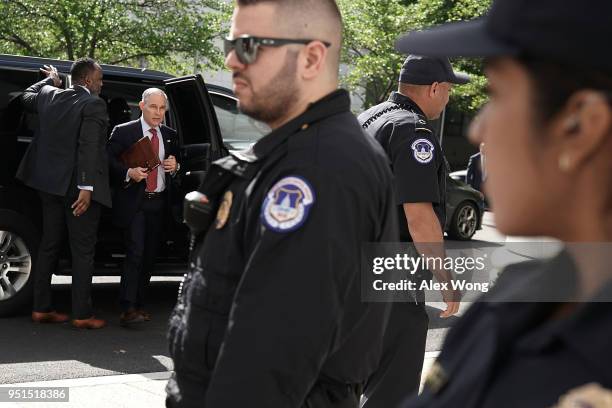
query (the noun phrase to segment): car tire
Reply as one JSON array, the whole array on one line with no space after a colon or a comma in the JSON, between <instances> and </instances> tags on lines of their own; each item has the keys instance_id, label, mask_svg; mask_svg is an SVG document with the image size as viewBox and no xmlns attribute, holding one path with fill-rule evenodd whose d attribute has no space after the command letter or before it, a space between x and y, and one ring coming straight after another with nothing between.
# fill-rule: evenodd
<instances>
[{"instance_id":1,"label":"car tire","mask_svg":"<svg viewBox=\"0 0 612 408\"><path fill-rule=\"evenodd\" d=\"M456 207L452 217L451 223L447 232L449 238L456 240L465 241L470 240L476 232L480 215L476 204L470 201L463 201Z\"/></svg>"},{"instance_id":2,"label":"car tire","mask_svg":"<svg viewBox=\"0 0 612 408\"><path fill-rule=\"evenodd\" d=\"M9 316L30 311L33 293L33 275L34 265L38 251L40 239L40 235L37 230L27 218L17 212L9 210L0 210L0 316Z\"/></svg>"}]
</instances>

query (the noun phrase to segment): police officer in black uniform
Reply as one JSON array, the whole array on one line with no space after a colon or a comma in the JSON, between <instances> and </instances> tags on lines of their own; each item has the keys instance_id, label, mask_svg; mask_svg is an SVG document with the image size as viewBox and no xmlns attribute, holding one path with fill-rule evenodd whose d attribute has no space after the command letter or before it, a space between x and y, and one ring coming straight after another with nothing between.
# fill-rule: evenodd
<instances>
[{"instance_id":1,"label":"police officer in black uniform","mask_svg":"<svg viewBox=\"0 0 612 408\"><path fill-rule=\"evenodd\" d=\"M212 166L198 193L189 195L191 207L212 210L214 221L202 239L197 240L191 267L170 322L169 341L176 371L167 385L167 407L243 408L272 407L357 407L363 384L380 360L382 337L391 304L361 302L360 253L363 242L396 241L398 234L391 173L382 149L364 133L351 111L348 92L337 89L338 62L341 43L341 18L334 0L288 2L238 2L232 22L231 37L225 41L226 64L234 73L234 87L242 111L269 124L273 131L247 151L232 154Z\"/></svg>"},{"instance_id":2,"label":"police officer in black uniform","mask_svg":"<svg viewBox=\"0 0 612 408\"><path fill-rule=\"evenodd\" d=\"M411 33L399 40L398 50L429 55L484 56L490 98L470 136L475 145L484 141L487 151L487 176L485 187L491 201L498 230L504 234L522 236L549 236L565 243L565 249L552 259L518 264L506 268L497 281L495 287L474 304L450 330L442 350L427 378L422 395L406 403L403 407L454 408L553 407L562 395L573 395L573 407L612 407L609 395L612 384L612 271L610 264L612 233L612 58L610 51L612 5L609 1L585 0L578 5L571 0L542 0L532 1L496 0L485 19L442 26L428 31ZM584 384L600 384L587 393L580 391Z\"/></svg>"},{"instance_id":3,"label":"police officer in black uniform","mask_svg":"<svg viewBox=\"0 0 612 408\"><path fill-rule=\"evenodd\" d=\"M465 84L470 80L466 75L454 72L447 58L433 58L411 55L406 58L400 74L398 91L392 93L388 100L362 113L358 118L363 128L381 144L390 160L395 179L401 240L409 242L414 240L417 251L426 255L444 258L443 244L443 230L445 223L445 191L448 168L437 137L429 127L427 121L438 118L448 102L451 84ZM366 408L387 407L395 406L411 393L418 391L425 349L428 321L421 292L415 302L401 302L395 303L385 338L385 351L381 365L374 376L368 381L362 406ZM444 291L443 296L449 307L440 315L447 318L458 311L457 294L452 291ZM445 271L434 271L439 281L449 281L450 275ZM430 271L421 271L421 279L431 279Z\"/></svg>"}]
</instances>

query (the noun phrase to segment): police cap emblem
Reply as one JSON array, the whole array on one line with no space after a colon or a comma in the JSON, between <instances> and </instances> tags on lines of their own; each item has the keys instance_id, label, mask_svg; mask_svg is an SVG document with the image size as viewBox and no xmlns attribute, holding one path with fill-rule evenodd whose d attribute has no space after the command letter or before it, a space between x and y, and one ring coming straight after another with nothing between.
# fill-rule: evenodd
<instances>
[{"instance_id":1,"label":"police cap emblem","mask_svg":"<svg viewBox=\"0 0 612 408\"><path fill-rule=\"evenodd\" d=\"M310 209L315 200L314 192L310 185L304 178L297 176L289 176L281 179L271 188L267 194L262 207L261 215L261 219L264 226L269 229L278 232L288 232L296 230L306 221Z\"/></svg>"},{"instance_id":2,"label":"police cap emblem","mask_svg":"<svg viewBox=\"0 0 612 408\"><path fill-rule=\"evenodd\" d=\"M433 160L434 154L434 146L432 142L427 139L420 138L416 140L411 146L413 153L414 158L420 163L425 164L429 163Z\"/></svg>"}]
</instances>

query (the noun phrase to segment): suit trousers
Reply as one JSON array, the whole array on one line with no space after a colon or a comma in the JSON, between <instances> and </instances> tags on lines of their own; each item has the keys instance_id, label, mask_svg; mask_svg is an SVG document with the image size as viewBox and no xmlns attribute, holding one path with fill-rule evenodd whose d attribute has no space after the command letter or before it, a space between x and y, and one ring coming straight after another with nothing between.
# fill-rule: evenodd
<instances>
[{"instance_id":1,"label":"suit trousers","mask_svg":"<svg viewBox=\"0 0 612 408\"><path fill-rule=\"evenodd\" d=\"M124 239L126 250L126 256L122 272L120 287L120 301L122 310L127 311L132 308L140 309L144 306L146 294L160 241L163 224L165 203L165 194L161 194L158 198L144 198L130 225L124 232Z\"/></svg>"},{"instance_id":2,"label":"suit trousers","mask_svg":"<svg viewBox=\"0 0 612 408\"><path fill-rule=\"evenodd\" d=\"M89 208L79 217L73 216L71 207L76 197L65 197L39 192L42 203L43 223L43 229L34 278L34 311L47 312L52 310L51 287L52 274L56 271L60 255L67 231L72 260L72 283L71 287L72 301L72 313L73 319L84 319L92 317L91 287L94 268L94 259L98 225L102 206L96 202L92 201Z\"/></svg>"},{"instance_id":3,"label":"suit trousers","mask_svg":"<svg viewBox=\"0 0 612 408\"><path fill-rule=\"evenodd\" d=\"M383 353L379 366L376 371L367 382L361 404L361 408L383 408L396 407L409 396L418 392L423 364L429 320L423 302L416 303L412 302L394 302L384 336L383 345Z\"/></svg>"}]
</instances>

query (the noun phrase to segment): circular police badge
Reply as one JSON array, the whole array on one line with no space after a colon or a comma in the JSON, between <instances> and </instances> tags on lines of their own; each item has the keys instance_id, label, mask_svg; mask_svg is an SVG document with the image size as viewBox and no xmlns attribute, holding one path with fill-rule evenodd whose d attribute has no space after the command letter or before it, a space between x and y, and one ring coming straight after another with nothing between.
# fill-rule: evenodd
<instances>
[{"instance_id":1,"label":"circular police badge","mask_svg":"<svg viewBox=\"0 0 612 408\"><path fill-rule=\"evenodd\" d=\"M297 229L306 221L310 208L315 201L314 193L309 183L303 178L296 176L288 176L278 181L270 190L267 194L262 207L261 216L262 222L266 228L270 229L277 232L289 232Z\"/></svg>"},{"instance_id":2,"label":"circular police badge","mask_svg":"<svg viewBox=\"0 0 612 408\"><path fill-rule=\"evenodd\" d=\"M414 157L419 163L426 164L431 162L434 156L434 147L433 143L426 139L417 139L411 146L413 153Z\"/></svg>"}]
</instances>

